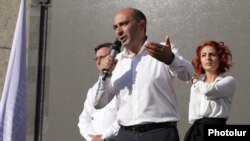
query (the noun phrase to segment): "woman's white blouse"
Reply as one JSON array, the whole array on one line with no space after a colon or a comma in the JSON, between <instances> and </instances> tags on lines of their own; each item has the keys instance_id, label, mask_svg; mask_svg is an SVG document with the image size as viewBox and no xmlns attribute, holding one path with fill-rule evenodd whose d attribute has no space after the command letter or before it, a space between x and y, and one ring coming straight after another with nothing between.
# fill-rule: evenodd
<instances>
[{"instance_id":1,"label":"woman's white blouse","mask_svg":"<svg viewBox=\"0 0 250 141\"><path fill-rule=\"evenodd\" d=\"M220 74L213 83L206 83L202 80L200 80L195 83L191 86L190 100L189 105L189 122L192 123L196 120L205 117L228 118L230 111L231 106L234 92L236 87L236 83L235 79L231 76L225 76L224 74Z\"/></svg>"}]
</instances>

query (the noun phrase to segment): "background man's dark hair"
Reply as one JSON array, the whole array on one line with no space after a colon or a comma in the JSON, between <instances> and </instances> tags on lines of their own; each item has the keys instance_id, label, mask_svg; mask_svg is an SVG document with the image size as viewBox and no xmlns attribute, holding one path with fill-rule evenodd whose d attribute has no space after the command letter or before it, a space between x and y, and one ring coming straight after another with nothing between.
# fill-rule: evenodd
<instances>
[{"instance_id":1,"label":"background man's dark hair","mask_svg":"<svg viewBox=\"0 0 250 141\"><path fill-rule=\"evenodd\" d=\"M110 49L113 44L109 42L105 42L107 43L103 43L94 48L95 53L100 49L104 47L110 47Z\"/></svg>"}]
</instances>

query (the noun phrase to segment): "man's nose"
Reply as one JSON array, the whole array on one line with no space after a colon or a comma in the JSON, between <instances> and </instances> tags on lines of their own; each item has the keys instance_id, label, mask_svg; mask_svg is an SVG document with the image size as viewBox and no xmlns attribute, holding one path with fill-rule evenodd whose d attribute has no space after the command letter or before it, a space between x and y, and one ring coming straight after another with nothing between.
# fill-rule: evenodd
<instances>
[{"instance_id":1,"label":"man's nose","mask_svg":"<svg viewBox=\"0 0 250 141\"><path fill-rule=\"evenodd\" d=\"M117 27L116 34L116 35L121 36L123 33L123 29L121 27Z\"/></svg>"}]
</instances>

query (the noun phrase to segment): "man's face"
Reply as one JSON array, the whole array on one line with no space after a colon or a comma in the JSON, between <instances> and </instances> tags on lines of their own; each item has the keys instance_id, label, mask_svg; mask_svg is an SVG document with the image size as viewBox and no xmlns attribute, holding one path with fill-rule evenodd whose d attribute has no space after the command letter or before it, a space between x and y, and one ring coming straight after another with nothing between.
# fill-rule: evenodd
<instances>
[{"instance_id":1,"label":"man's face","mask_svg":"<svg viewBox=\"0 0 250 141\"><path fill-rule=\"evenodd\" d=\"M140 26L140 22L134 19L132 15L133 14L131 10L126 9L121 11L116 14L113 21L114 23L113 27L114 29L116 38L121 41L122 45L125 47L130 47L134 45L139 40L137 40L140 35L139 33L142 31L142 27Z\"/></svg>"},{"instance_id":2,"label":"man's face","mask_svg":"<svg viewBox=\"0 0 250 141\"><path fill-rule=\"evenodd\" d=\"M100 66L102 59L108 55L109 55L110 49L109 47L104 47L100 48L99 50L97 50L95 59L96 61L96 66L99 72L100 70L101 72L100 67Z\"/></svg>"}]
</instances>

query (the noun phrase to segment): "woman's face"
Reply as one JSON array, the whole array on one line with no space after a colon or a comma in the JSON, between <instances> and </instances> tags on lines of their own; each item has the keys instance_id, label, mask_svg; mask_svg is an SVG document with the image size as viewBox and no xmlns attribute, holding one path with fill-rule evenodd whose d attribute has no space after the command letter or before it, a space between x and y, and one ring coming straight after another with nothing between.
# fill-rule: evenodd
<instances>
[{"instance_id":1,"label":"woman's face","mask_svg":"<svg viewBox=\"0 0 250 141\"><path fill-rule=\"evenodd\" d=\"M210 46L206 46L202 48L200 56L201 56L201 64L203 68L206 71L204 72L216 73L217 73L217 72L219 65L219 58L218 54L215 49L214 47Z\"/></svg>"}]
</instances>

